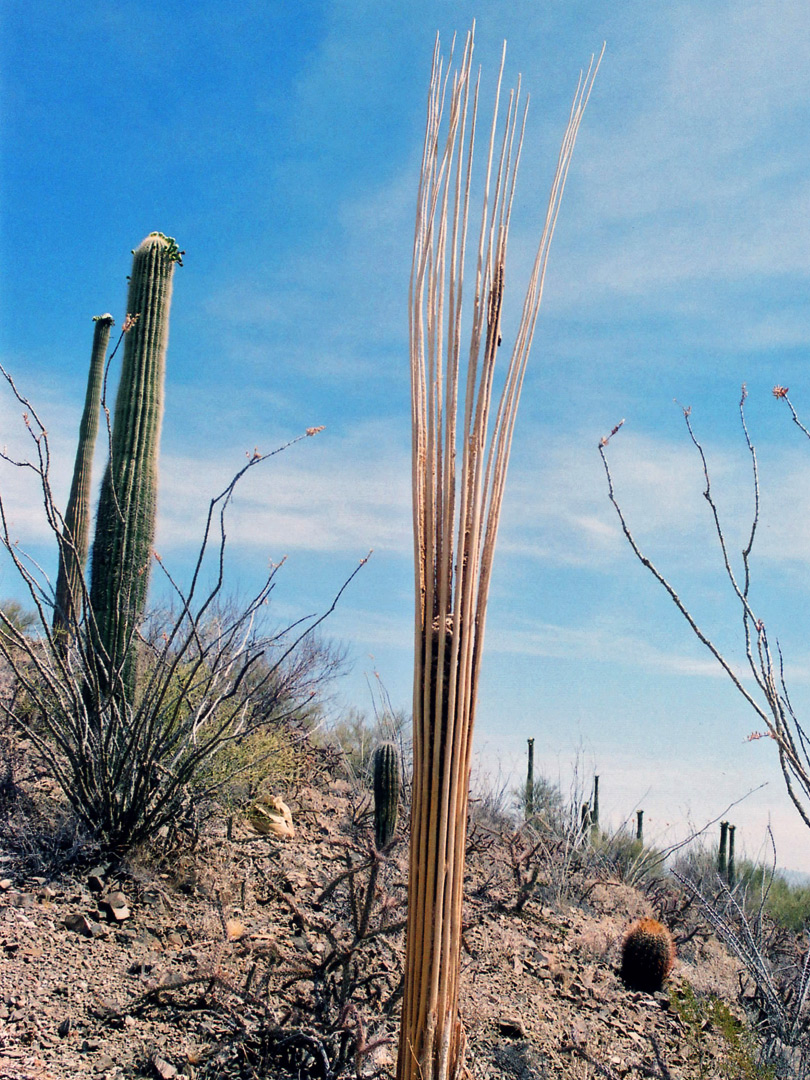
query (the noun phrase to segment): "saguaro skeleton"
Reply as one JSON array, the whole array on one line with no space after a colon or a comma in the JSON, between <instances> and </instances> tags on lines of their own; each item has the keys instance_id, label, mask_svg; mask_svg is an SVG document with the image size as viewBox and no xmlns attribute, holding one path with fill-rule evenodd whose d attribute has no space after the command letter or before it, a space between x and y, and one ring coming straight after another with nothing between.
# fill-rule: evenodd
<instances>
[{"instance_id":1,"label":"saguaro skeleton","mask_svg":"<svg viewBox=\"0 0 810 1080\"><path fill-rule=\"evenodd\" d=\"M399 1080L441 1080L461 1074L465 1043L457 1010L464 860L472 734L492 563L517 408L539 309L550 244L578 130L598 66L594 61L577 85L511 357L504 374L496 379L509 225L528 105L520 101L520 81L501 111L502 59L486 153L480 228L476 250L468 254L467 240L479 93L478 79L472 76L473 30L468 34L458 68L443 60L437 38L428 97L427 123L418 196L409 302L412 403L412 463L415 569L414 775L411 832L408 928L403 1013L397 1073ZM469 329L469 347L462 348L462 304L466 263L473 267Z\"/></svg>"}]
</instances>

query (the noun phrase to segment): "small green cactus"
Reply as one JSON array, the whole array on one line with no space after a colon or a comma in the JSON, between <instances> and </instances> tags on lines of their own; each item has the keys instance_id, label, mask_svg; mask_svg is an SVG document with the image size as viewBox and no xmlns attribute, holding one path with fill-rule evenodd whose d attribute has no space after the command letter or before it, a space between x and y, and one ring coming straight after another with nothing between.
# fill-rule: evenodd
<instances>
[{"instance_id":1,"label":"small green cactus","mask_svg":"<svg viewBox=\"0 0 810 1080\"><path fill-rule=\"evenodd\" d=\"M375 752L373 762L375 843L377 850L384 850L391 842L396 831L400 786L400 771L398 750L394 744L388 743L380 745Z\"/></svg>"},{"instance_id":2,"label":"small green cactus","mask_svg":"<svg viewBox=\"0 0 810 1080\"><path fill-rule=\"evenodd\" d=\"M633 924L625 936L622 948L621 976L627 986L632 989L650 992L660 990L673 965L675 957L675 946L669 930L657 920L645 918Z\"/></svg>"},{"instance_id":3,"label":"small green cactus","mask_svg":"<svg viewBox=\"0 0 810 1080\"><path fill-rule=\"evenodd\" d=\"M99 422L100 404L106 354L114 319L109 313L94 317L94 332L85 403L79 431L79 438L74 467L74 473L60 540L60 557L55 596L53 628L60 638L60 644L65 644L68 628L76 626L82 618L83 600L81 583L89 550L90 498L93 458Z\"/></svg>"}]
</instances>

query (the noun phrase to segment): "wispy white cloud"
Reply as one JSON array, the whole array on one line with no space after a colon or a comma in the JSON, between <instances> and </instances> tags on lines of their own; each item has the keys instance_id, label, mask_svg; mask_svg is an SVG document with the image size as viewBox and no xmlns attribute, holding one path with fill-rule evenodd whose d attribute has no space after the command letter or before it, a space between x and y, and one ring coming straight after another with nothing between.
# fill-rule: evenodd
<instances>
[{"instance_id":1,"label":"wispy white cloud","mask_svg":"<svg viewBox=\"0 0 810 1080\"><path fill-rule=\"evenodd\" d=\"M658 648L648 640L623 632L616 624L591 627L573 627L545 623L538 619L530 626L504 626L501 620L493 619L487 637L487 649L498 653L558 659L605 662L618 667L642 668L668 674L724 679L728 677L713 659L674 654L671 650Z\"/></svg>"},{"instance_id":2,"label":"wispy white cloud","mask_svg":"<svg viewBox=\"0 0 810 1080\"><path fill-rule=\"evenodd\" d=\"M258 466L237 488L229 518L229 534L237 546L260 547L276 559L292 550L357 553L368 549L406 551L410 544L410 455L385 439L385 427L373 421L359 425L345 437L330 437L326 432ZM167 549L186 547L198 540L209 498L225 488L234 472L245 462L245 451L224 452L220 449L214 459L163 457L158 544Z\"/></svg>"},{"instance_id":3,"label":"wispy white cloud","mask_svg":"<svg viewBox=\"0 0 810 1080\"><path fill-rule=\"evenodd\" d=\"M609 48L602 85L595 90L598 121L586 129L587 150L577 158L563 232L571 246L554 269L554 300L566 308L618 296L639 298L648 309L669 308L673 298L661 291L709 282L724 286L791 273L805 274L810 225L800 207L808 205L808 147L782 142L782 131L795 131L808 117L806 71L810 56L810 31L803 4L789 0L777 17L761 2L723 3L697 12L689 5L672 6L653 28L659 39L642 43L649 56L647 70L639 71L636 42L618 41L615 54ZM622 93L623 108L599 109L599 89L610 95ZM704 308L717 299L704 293L693 298Z\"/></svg>"}]
</instances>

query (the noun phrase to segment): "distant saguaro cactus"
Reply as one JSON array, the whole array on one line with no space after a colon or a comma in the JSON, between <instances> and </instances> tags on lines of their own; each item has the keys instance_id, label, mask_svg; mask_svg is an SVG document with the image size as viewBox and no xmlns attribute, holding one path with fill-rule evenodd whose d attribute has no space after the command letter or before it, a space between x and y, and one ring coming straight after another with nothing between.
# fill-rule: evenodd
<instances>
[{"instance_id":1,"label":"distant saguaro cactus","mask_svg":"<svg viewBox=\"0 0 810 1080\"><path fill-rule=\"evenodd\" d=\"M528 758L525 807L525 814L527 819L530 819L534 813L534 738L528 738Z\"/></svg>"},{"instance_id":2,"label":"distant saguaro cactus","mask_svg":"<svg viewBox=\"0 0 810 1080\"><path fill-rule=\"evenodd\" d=\"M734 887L736 880L735 853L735 836L736 826L729 823L728 832L728 849L727 872L727 880L730 887Z\"/></svg>"},{"instance_id":3,"label":"distant saguaro cactus","mask_svg":"<svg viewBox=\"0 0 810 1080\"><path fill-rule=\"evenodd\" d=\"M591 829L598 832L599 822L599 775L594 776L592 803L591 806Z\"/></svg>"},{"instance_id":4,"label":"distant saguaro cactus","mask_svg":"<svg viewBox=\"0 0 810 1080\"><path fill-rule=\"evenodd\" d=\"M94 317L94 333L84 409L80 425L73 477L60 540L60 556L55 595L53 628L57 635L64 635L70 626L77 626L82 616L81 580L85 569L89 549L90 501L93 457L98 428L105 359L114 318L109 313Z\"/></svg>"},{"instance_id":5,"label":"distant saguaro cactus","mask_svg":"<svg viewBox=\"0 0 810 1080\"><path fill-rule=\"evenodd\" d=\"M643 818L644 810L637 810L637 820L636 839L643 842Z\"/></svg>"},{"instance_id":6,"label":"distant saguaro cactus","mask_svg":"<svg viewBox=\"0 0 810 1080\"><path fill-rule=\"evenodd\" d=\"M726 820L720 823L720 841L718 853L717 870L721 876L725 877L727 872L727 844L729 824Z\"/></svg>"},{"instance_id":7,"label":"distant saguaro cactus","mask_svg":"<svg viewBox=\"0 0 810 1080\"><path fill-rule=\"evenodd\" d=\"M393 839L396 829L400 788L400 776L399 755L396 747L391 742L379 746L375 752L373 761L374 771L374 807L375 841L376 848L380 851L387 847Z\"/></svg>"},{"instance_id":8,"label":"distant saguaro cactus","mask_svg":"<svg viewBox=\"0 0 810 1080\"><path fill-rule=\"evenodd\" d=\"M675 957L675 946L669 930L657 920L645 918L632 925L625 936L622 948L621 976L627 986L633 989L650 992L660 990L673 965Z\"/></svg>"},{"instance_id":9,"label":"distant saguaro cactus","mask_svg":"<svg viewBox=\"0 0 810 1080\"><path fill-rule=\"evenodd\" d=\"M102 687L121 672L126 697L134 696L136 670L131 641L144 612L149 579L156 517L158 451L163 409L163 390L173 272L182 257L174 240L160 233L150 233L135 250L126 311L138 317L127 333L114 416L110 458L100 492L92 554L90 596L97 650L102 652Z\"/></svg>"}]
</instances>

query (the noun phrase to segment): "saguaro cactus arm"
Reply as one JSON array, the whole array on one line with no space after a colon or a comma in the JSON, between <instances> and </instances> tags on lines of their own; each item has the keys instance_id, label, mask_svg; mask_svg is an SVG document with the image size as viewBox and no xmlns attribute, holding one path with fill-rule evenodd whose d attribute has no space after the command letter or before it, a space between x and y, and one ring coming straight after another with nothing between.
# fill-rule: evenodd
<instances>
[{"instance_id":1,"label":"saguaro cactus arm","mask_svg":"<svg viewBox=\"0 0 810 1080\"><path fill-rule=\"evenodd\" d=\"M106 355L114 319L109 313L94 317L94 335L84 408L79 431L79 437L71 488L64 519L64 526L59 540L60 556L56 587L53 625L54 631L66 633L69 627L74 627L81 621L83 600L82 579L89 551L90 501L93 456L98 429L101 395Z\"/></svg>"},{"instance_id":2,"label":"saguaro cactus arm","mask_svg":"<svg viewBox=\"0 0 810 1080\"><path fill-rule=\"evenodd\" d=\"M134 690L134 670L130 653L132 637L143 614L148 586L156 517L158 452L163 408L163 391L173 273L181 255L174 240L161 233L152 233L135 249L127 303L128 312L139 317L127 334L114 415L110 457L100 493L92 555L90 595L96 641L107 667L107 678L127 667L125 681L130 692Z\"/></svg>"}]
</instances>

